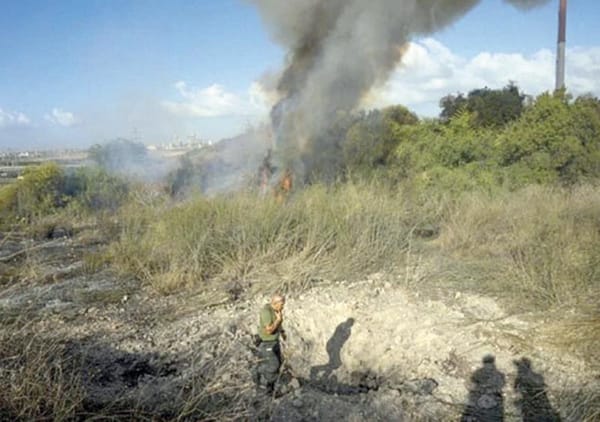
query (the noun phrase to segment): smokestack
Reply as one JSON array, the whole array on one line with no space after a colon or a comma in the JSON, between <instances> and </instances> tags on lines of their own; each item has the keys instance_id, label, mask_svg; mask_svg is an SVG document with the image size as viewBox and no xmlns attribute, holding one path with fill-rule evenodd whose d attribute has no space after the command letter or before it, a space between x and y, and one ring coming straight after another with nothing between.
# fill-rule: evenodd
<instances>
[{"instance_id":1,"label":"smokestack","mask_svg":"<svg viewBox=\"0 0 600 422\"><path fill-rule=\"evenodd\" d=\"M559 13L558 45L557 48L556 71L556 84L555 89L558 90L565 88L565 56L566 34L566 26L567 0L560 0Z\"/></svg>"}]
</instances>

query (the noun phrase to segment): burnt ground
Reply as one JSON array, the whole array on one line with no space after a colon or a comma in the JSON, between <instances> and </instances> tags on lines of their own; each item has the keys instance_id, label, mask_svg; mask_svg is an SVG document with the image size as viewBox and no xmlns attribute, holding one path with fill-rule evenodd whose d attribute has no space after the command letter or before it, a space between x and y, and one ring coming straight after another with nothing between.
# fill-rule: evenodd
<instances>
[{"instance_id":1,"label":"burnt ground","mask_svg":"<svg viewBox=\"0 0 600 422\"><path fill-rule=\"evenodd\" d=\"M121 277L101 265L90 269L85 256L104 247L101 239L87 233L60 232L37 240L16 236L4 237L0 250L0 315L7 329L25 319L29 330L42 342L59 341L64 360L76 375L82 391L81 420L96 415L109 415L118 420L272 420L276 421L365 420L520 420L530 415L545 415L548 420L580 420L585 409L571 399L600 389L599 373L578 357L553 347L546 337L543 318L533 313L511 315L490 297L446 292L424 296L392 274L376 274L359 283L321 282L302 294L289 295L285 312L288 340L284 348L285 360L278 391L273 397L257 397L252 379L255 360L253 341L257 311L267 298L232 295L216 289L161 296L134 280Z\"/></svg>"}]
</instances>

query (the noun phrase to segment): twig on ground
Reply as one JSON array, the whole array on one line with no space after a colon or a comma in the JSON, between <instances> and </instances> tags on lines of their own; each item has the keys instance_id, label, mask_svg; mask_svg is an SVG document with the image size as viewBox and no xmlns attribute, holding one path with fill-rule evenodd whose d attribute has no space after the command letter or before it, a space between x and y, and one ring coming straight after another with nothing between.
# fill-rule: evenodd
<instances>
[{"instance_id":1,"label":"twig on ground","mask_svg":"<svg viewBox=\"0 0 600 422\"><path fill-rule=\"evenodd\" d=\"M64 240L62 239L57 239L41 244L32 246L27 248L24 248L16 252L4 257L0 257L0 262L7 262L23 254L36 250L42 249L53 246Z\"/></svg>"}]
</instances>

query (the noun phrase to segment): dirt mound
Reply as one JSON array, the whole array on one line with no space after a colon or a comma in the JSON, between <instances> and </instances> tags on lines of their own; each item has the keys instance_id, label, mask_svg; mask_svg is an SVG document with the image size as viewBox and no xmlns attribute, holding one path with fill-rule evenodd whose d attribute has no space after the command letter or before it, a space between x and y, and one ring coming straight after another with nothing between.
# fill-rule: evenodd
<instances>
[{"instance_id":1,"label":"dirt mound","mask_svg":"<svg viewBox=\"0 0 600 422\"><path fill-rule=\"evenodd\" d=\"M341 283L313 290L297 298L288 299L286 325L289 339L286 352L287 362L296 376L322 383L361 386L356 374L368 374L372 387L367 390L364 409L379 410L377 416L382 421L394 414L391 409L402 409L404 417L447 418L450 414L484 418L494 414L509 418L532 411L531 406L538 406L537 412L555 413L551 404L559 402L562 392L576 390L589 381L598 385L583 361L551 347L544 339L540 325L526 315L509 315L494 300L476 295L458 295L436 300L424 298L404 288L387 277L373 277L370 281L352 284ZM314 389L311 384L302 391L310 390L302 401L303 407L331 412L331 405L310 397L319 396L318 392L337 395L336 400L344 400L335 390ZM547 398L544 409L539 409L539 404L532 405L528 397L533 390ZM296 418L298 411L289 411L288 420L306 420L306 413ZM299 408L292 401L281 405L288 409ZM357 414L348 406L349 414Z\"/></svg>"}]
</instances>

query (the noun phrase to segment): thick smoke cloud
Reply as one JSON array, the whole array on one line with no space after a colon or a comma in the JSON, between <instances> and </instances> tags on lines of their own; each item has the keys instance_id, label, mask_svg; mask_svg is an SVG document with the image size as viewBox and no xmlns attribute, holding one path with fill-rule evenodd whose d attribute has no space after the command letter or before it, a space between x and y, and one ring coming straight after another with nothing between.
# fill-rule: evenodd
<instances>
[{"instance_id":1,"label":"thick smoke cloud","mask_svg":"<svg viewBox=\"0 0 600 422\"><path fill-rule=\"evenodd\" d=\"M323 135L339 110L352 110L371 89L385 82L400 60L412 35L433 33L454 22L478 4L479 0L297 0L290 1L271 0L248 0L256 6L275 40L288 50L287 63L277 85L279 100L271 112L276 149L287 165L292 165L296 168L306 166L305 171L310 171L310 159L326 147L327 139ZM549 0L504 0L520 8L528 8L544 3Z\"/></svg>"}]
</instances>

